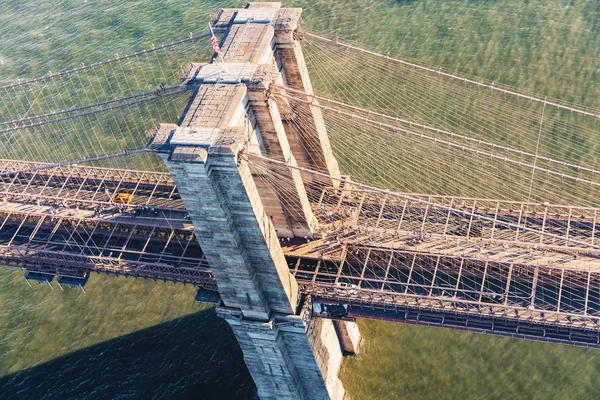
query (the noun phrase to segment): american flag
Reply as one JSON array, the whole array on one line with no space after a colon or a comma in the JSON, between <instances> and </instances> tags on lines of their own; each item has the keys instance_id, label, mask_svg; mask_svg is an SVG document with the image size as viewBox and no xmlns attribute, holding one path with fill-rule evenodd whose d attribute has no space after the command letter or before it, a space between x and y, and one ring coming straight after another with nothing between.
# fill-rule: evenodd
<instances>
[{"instance_id":1,"label":"american flag","mask_svg":"<svg viewBox=\"0 0 600 400\"><path fill-rule=\"evenodd\" d=\"M212 47L218 56L219 56L223 57L223 53L221 51L219 47L218 41L213 31L211 26L209 25L210 32L211 36L211 43Z\"/></svg>"}]
</instances>

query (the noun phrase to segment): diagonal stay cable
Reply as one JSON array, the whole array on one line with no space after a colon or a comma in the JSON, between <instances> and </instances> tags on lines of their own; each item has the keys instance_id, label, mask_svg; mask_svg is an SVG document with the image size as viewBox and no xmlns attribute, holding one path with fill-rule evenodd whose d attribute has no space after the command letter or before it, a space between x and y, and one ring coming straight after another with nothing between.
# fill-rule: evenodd
<instances>
[{"instance_id":1,"label":"diagonal stay cable","mask_svg":"<svg viewBox=\"0 0 600 400\"><path fill-rule=\"evenodd\" d=\"M328 103L360 113L406 125L426 130L457 139L471 142L475 144L487 146L499 150L504 151L518 155L537 159L558 165L562 167L574 168L578 171L588 172L594 174L600 174L600 171L574 164L558 160L532 153L500 145L445 130L433 127L420 123L392 116L351 105L342 102L311 94L306 93L301 90L291 88L283 86L277 85L279 89L305 96L309 99L313 98L319 101ZM316 107L325 108L325 107L310 101L298 99L287 93L277 93L279 96L312 105ZM325 109L331 111L330 109Z\"/></svg>"},{"instance_id":2,"label":"diagonal stay cable","mask_svg":"<svg viewBox=\"0 0 600 400\"><path fill-rule=\"evenodd\" d=\"M327 111L366 123L396 132L402 133L411 136L466 152L486 157L524 168L529 168L562 178L568 179L593 186L600 187L600 183L570 175L543 168L527 163L511 159L492 153L477 149L472 148L452 142L429 136L396 126L373 120L351 113L318 104L313 105ZM309 104L311 102L288 95L283 96L297 101Z\"/></svg>"},{"instance_id":3,"label":"diagonal stay cable","mask_svg":"<svg viewBox=\"0 0 600 400\"><path fill-rule=\"evenodd\" d=\"M148 152L152 152L152 150L147 148L132 150L125 150L121 152L112 154L88 158L70 161L66 162L49 164L36 167L23 169L0 173L0 177L9 176L15 175L15 174L32 172L44 170L72 165L76 165L80 163L84 163L97 161L132 155L142 153Z\"/></svg>"},{"instance_id":4,"label":"diagonal stay cable","mask_svg":"<svg viewBox=\"0 0 600 400\"><path fill-rule=\"evenodd\" d=\"M405 193L399 193L351 181L345 181L360 188L390 196L394 196L414 202L442 209L451 212L455 212L459 213L509 227L531 232L553 238L564 239L556 234L538 230L516 223L502 221L473 212L462 210L449 206L417 198ZM311 175L329 179L341 181L342 179L323 173L289 164L289 163L272 159L261 155L252 154L250 155L245 155L245 160L251 164L253 159L274 164L297 170ZM572 242L596 249L600 249L600 245L596 245L576 240L568 239Z\"/></svg>"},{"instance_id":5,"label":"diagonal stay cable","mask_svg":"<svg viewBox=\"0 0 600 400\"><path fill-rule=\"evenodd\" d=\"M103 65L109 64L123 60L154 52L158 50L164 49L188 42L192 42L210 36L209 32L196 36L192 35L188 38L172 42L157 46L153 46L153 48L144 50L130 54L99 62L88 65L82 65L82 67L78 67L73 69L26 80L18 80L17 83L8 84L0 87L0 90L2 90L27 85L32 83L46 80L82 71L89 69L93 69Z\"/></svg>"},{"instance_id":6,"label":"diagonal stay cable","mask_svg":"<svg viewBox=\"0 0 600 400\"><path fill-rule=\"evenodd\" d=\"M420 70L455 80L482 88L523 99L554 107L563 110L594 118L600 119L600 115L560 104L556 102L548 101L542 99L497 87L492 84L491 85L469 79L459 76L443 72L438 70L384 55L379 53L355 46L343 43L338 40L333 40L308 32L303 32L303 34L309 37L350 50L359 52L384 59L388 61L404 65L408 67Z\"/></svg>"},{"instance_id":7,"label":"diagonal stay cable","mask_svg":"<svg viewBox=\"0 0 600 400\"><path fill-rule=\"evenodd\" d=\"M173 86L175 87L161 89L150 92L147 93L145 97L120 104L110 106L73 115L58 118L26 125L22 125L6 129L0 130L0 134L4 134L23 129L38 127L57 122L64 121L79 117L96 114L102 112L147 102L148 101L155 100L164 97L169 97L190 90L187 86Z\"/></svg>"},{"instance_id":8,"label":"diagonal stay cable","mask_svg":"<svg viewBox=\"0 0 600 400\"><path fill-rule=\"evenodd\" d=\"M104 106L113 103L118 103L123 101L130 100L157 94L157 91L168 92L173 89L184 88L185 86L176 85L153 90L118 98L115 98L101 102L80 106L44 114L21 118L8 121L0 122L0 125L12 125L23 122L52 117L57 115L66 114L96 107Z\"/></svg>"}]
</instances>

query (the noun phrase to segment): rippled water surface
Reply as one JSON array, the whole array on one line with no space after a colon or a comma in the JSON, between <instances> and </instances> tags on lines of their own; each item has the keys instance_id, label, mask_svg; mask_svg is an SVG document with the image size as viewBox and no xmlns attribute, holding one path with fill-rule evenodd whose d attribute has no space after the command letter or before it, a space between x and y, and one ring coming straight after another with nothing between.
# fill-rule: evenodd
<instances>
[{"instance_id":1,"label":"rippled water surface","mask_svg":"<svg viewBox=\"0 0 600 400\"><path fill-rule=\"evenodd\" d=\"M232 333L208 305L194 303L194 288L93 275L84 294L75 290L53 290L43 286L28 288L19 272L0 272L0 399L100 399L193 398L206 399L251 398L254 387ZM404 0L324 1L287 1L289 5L305 7L304 24L308 29L331 36L337 35L372 48L465 73L600 110L600 42L600 7L596 1L524 0L488 1ZM554 398L585 399L599 398L600 354L596 351L370 321L360 321L366 341L361 354L344 362L341 377L353 399ZM210 15L221 7L243 5L244 1L165 1L81 0L77 1L1 0L0 5L0 84L57 71L135 51L204 31Z\"/></svg>"}]
</instances>

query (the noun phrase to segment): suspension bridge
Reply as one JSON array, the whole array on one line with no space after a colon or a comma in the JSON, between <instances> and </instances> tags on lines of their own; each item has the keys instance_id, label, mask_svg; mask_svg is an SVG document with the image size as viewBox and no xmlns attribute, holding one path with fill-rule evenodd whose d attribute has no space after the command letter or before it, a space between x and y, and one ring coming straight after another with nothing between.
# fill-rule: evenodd
<instances>
[{"instance_id":1,"label":"suspension bridge","mask_svg":"<svg viewBox=\"0 0 600 400\"><path fill-rule=\"evenodd\" d=\"M600 282L597 199L600 163L593 151L599 144L600 115L590 110L424 66L300 30L301 9L283 8L277 3L249 3L245 9L222 9L211 28L222 35L217 59L206 33L144 51L0 87L0 130L4 145L0 151L0 262L4 268L26 269L26 279L50 284L56 276L59 282L83 286L92 272L198 286L200 298L219 301L218 314L230 322L261 398L344 398L344 389L337 376L343 354L359 351L360 336L354 319L373 318L600 348Z\"/></svg>"}]
</instances>

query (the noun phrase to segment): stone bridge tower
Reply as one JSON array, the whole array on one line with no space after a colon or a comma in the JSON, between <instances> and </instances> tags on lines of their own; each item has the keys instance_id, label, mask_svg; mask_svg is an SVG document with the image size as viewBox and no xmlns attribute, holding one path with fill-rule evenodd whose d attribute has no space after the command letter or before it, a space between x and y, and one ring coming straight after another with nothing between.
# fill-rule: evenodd
<instances>
[{"instance_id":1,"label":"stone bridge tower","mask_svg":"<svg viewBox=\"0 0 600 400\"><path fill-rule=\"evenodd\" d=\"M304 112L301 125L289 123L291 110L281 111L268 94L271 84L287 85L311 95L312 89L299 41L300 8L281 8L280 3L250 3L243 9L222 9L213 30L225 33L220 45L226 61L193 66L187 78L196 91L178 125L162 123L150 146L160 151L183 199L194 225L197 238L216 277L221 301L217 311L230 325L242 349L245 361L257 387L260 399L343 399L345 390L337 377L344 352L356 352L361 337L355 324L316 318L302 318L297 283L290 273L278 238L311 237L317 223L308 200L303 182L297 170L287 169L286 182L293 182L289 191L279 193L262 180L241 155L255 153L339 177L339 168L331 150L322 115L316 107ZM302 210L292 215L285 210Z\"/></svg>"}]
</instances>

